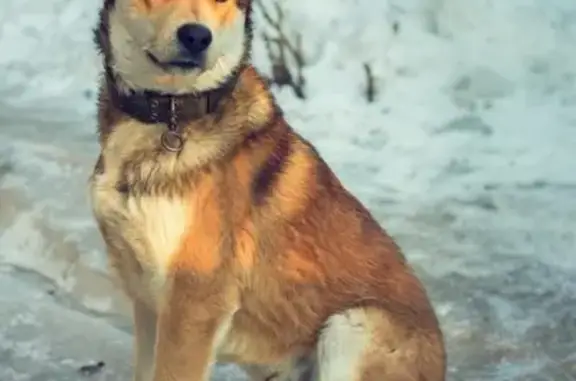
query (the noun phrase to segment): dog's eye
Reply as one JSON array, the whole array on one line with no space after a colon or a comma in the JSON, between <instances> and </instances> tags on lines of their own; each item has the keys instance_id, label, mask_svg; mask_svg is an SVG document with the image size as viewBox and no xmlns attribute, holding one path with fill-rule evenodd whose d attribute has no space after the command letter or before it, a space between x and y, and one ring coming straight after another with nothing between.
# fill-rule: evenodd
<instances>
[{"instance_id":1,"label":"dog's eye","mask_svg":"<svg viewBox=\"0 0 576 381\"><path fill-rule=\"evenodd\" d=\"M218 3L224 3L228 1L229 0L214 0Z\"/></svg>"}]
</instances>

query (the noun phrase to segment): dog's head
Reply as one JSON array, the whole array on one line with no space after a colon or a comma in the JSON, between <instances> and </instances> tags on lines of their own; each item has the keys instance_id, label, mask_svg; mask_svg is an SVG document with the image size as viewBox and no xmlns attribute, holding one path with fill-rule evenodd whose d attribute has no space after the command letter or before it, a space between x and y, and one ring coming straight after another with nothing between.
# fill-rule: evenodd
<instances>
[{"instance_id":1,"label":"dog's head","mask_svg":"<svg viewBox=\"0 0 576 381\"><path fill-rule=\"evenodd\" d=\"M106 58L106 63L115 75L128 87L135 90L153 90L171 93L201 92L217 87L241 66L249 55L251 35L250 13L252 0L105 0L96 36L98 45Z\"/></svg>"}]
</instances>

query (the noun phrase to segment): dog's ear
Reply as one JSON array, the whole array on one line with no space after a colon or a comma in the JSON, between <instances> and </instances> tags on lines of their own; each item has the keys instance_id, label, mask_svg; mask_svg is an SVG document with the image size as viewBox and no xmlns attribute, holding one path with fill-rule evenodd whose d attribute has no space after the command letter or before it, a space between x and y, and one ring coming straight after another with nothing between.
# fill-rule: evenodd
<instances>
[{"instance_id":1,"label":"dog's ear","mask_svg":"<svg viewBox=\"0 0 576 381\"><path fill-rule=\"evenodd\" d=\"M109 9L113 7L115 2L115 0L103 0L104 5L104 9Z\"/></svg>"},{"instance_id":2,"label":"dog's ear","mask_svg":"<svg viewBox=\"0 0 576 381\"><path fill-rule=\"evenodd\" d=\"M243 10L246 10L251 6L252 0L236 0L237 2L238 7Z\"/></svg>"}]
</instances>

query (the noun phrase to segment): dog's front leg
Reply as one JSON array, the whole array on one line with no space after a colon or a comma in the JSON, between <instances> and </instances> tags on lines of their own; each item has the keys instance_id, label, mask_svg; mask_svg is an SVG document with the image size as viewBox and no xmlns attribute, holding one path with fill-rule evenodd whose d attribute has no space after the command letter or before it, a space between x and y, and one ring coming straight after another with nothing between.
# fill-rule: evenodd
<instances>
[{"instance_id":1,"label":"dog's front leg","mask_svg":"<svg viewBox=\"0 0 576 381\"><path fill-rule=\"evenodd\" d=\"M234 303L230 293L226 293L220 282L213 282L209 284L182 276L178 276L173 282L170 293L163 304L158 318L156 346L155 351L155 368L153 381L204 381L208 380L212 364L215 362L217 347L228 331L234 309Z\"/></svg>"},{"instance_id":2,"label":"dog's front leg","mask_svg":"<svg viewBox=\"0 0 576 381\"><path fill-rule=\"evenodd\" d=\"M154 350L156 334L156 327L157 321L155 312L150 309L139 300L135 300L133 304L134 336L134 381L151 381L153 376L154 354Z\"/></svg>"}]
</instances>

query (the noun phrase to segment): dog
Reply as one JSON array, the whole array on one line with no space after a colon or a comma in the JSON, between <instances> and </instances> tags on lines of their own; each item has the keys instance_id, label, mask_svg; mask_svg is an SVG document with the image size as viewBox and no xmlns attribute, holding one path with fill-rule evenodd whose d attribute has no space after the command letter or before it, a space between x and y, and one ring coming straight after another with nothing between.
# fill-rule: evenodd
<instances>
[{"instance_id":1,"label":"dog","mask_svg":"<svg viewBox=\"0 0 576 381\"><path fill-rule=\"evenodd\" d=\"M397 246L358 199L346 189L312 145L289 126L264 79L250 63L252 36L252 0L103 0L95 40L102 57L103 71L98 100L98 123L100 154L89 181L92 209L107 250L111 270L133 305L135 348L133 381L206 381L209 377L216 362L238 364L252 380L389 381L444 381L446 362L444 341L437 317L423 286Z\"/></svg>"}]
</instances>

